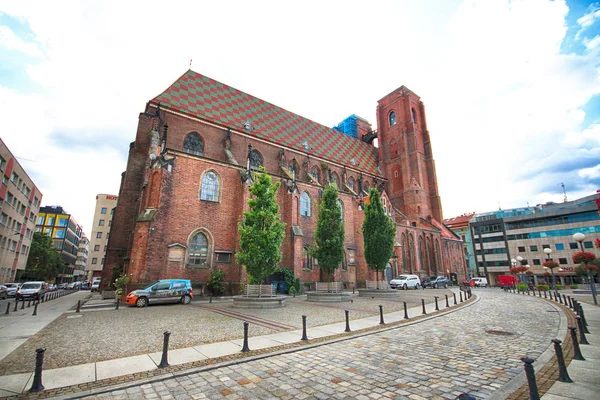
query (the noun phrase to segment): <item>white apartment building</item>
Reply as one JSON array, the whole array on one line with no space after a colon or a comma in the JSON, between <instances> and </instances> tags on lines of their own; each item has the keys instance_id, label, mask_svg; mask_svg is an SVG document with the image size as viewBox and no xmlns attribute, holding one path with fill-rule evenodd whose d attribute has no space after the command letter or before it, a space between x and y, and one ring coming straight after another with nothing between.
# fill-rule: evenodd
<instances>
[{"instance_id":1,"label":"white apartment building","mask_svg":"<svg viewBox=\"0 0 600 400\"><path fill-rule=\"evenodd\" d=\"M118 196L107 194L98 194L96 197L96 203L92 226L92 230L89 245L89 250L87 263L88 279L92 279L96 277L101 277L107 248L109 235L114 209L117 204Z\"/></svg>"}]
</instances>

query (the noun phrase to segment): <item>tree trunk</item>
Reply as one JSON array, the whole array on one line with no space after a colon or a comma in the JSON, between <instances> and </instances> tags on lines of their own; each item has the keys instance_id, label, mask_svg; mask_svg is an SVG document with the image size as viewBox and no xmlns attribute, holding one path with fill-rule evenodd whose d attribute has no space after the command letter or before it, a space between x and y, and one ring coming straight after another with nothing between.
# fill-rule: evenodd
<instances>
[{"instance_id":1,"label":"tree trunk","mask_svg":"<svg viewBox=\"0 0 600 400\"><path fill-rule=\"evenodd\" d=\"M376 289L378 290L380 289L379 284L379 277L378 279L379 274L379 270L376 270Z\"/></svg>"}]
</instances>

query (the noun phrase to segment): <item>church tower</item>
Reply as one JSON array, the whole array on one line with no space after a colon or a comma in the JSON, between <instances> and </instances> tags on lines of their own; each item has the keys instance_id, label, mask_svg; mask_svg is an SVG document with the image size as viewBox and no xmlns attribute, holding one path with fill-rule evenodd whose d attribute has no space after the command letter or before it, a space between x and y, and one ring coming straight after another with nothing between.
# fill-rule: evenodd
<instances>
[{"instance_id":1,"label":"church tower","mask_svg":"<svg viewBox=\"0 0 600 400\"><path fill-rule=\"evenodd\" d=\"M419 218L428 219L432 217L441 223L443 219L440 197L438 191L435 164L433 159L429 134L427 129L424 106L419 97L406 87L402 86L379 100L377 109L378 127L379 158L382 171L388 180L387 190L392 204L409 218L414 223L419 224Z\"/></svg>"}]
</instances>

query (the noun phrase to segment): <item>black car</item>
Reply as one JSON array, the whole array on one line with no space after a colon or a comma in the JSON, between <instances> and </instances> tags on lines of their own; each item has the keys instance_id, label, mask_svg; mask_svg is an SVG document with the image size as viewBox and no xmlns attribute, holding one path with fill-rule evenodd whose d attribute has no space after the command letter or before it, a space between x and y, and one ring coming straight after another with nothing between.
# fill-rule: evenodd
<instances>
[{"instance_id":1,"label":"black car","mask_svg":"<svg viewBox=\"0 0 600 400\"><path fill-rule=\"evenodd\" d=\"M451 284L450 282L446 277L442 276L432 276L424 279L422 283L424 289L428 287L437 289L438 288L447 288Z\"/></svg>"}]
</instances>

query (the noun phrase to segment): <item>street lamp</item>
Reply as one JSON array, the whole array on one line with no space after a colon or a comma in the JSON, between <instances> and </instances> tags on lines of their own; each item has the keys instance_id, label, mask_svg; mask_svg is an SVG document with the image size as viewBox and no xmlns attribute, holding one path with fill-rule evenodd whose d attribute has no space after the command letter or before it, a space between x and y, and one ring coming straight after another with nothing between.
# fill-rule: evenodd
<instances>
[{"instance_id":1,"label":"street lamp","mask_svg":"<svg viewBox=\"0 0 600 400\"><path fill-rule=\"evenodd\" d=\"M514 272L515 276L514 289L516 289L516 279L517 273L516 268L517 260L513 258L511 261L512 268L511 268Z\"/></svg>"},{"instance_id":2,"label":"street lamp","mask_svg":"<svg viewBox=\"0 0 600 400\"><path fill-rule=\"evenodd\" d=\"M517 256L516 258L519 263L519 265L521 268L522 270L523 265L522 263L524 259L520 256ZM524 282L524 277L523 272L525 271L520 271L520 275L521 284L525 283Z\"/></svg>"},{"instance_id":3,"label":"street lamp","mask_svg":"<svg viewBox=\"0 0 600 400\"><path fill-rule=\"evenodd\" d=\"M547 257L547 261L551 261L551 256L552 252L553 252L551 248L544 248L544 250L543 250ZM556 285L554 272L554 268L550 268L551 270L552 275L552 279L553 289L556 289Z\"/></svg>"},{"instance_id":4,"label":"street lamp","mask_svg":"<svg viewBox=\"0 0 600 400\"><path fill-rule=\"evenodd\" d=\"M525 273L526 275L528 271L529 273L530 267L530 266L531 265L527 264L525 266L526 270ZM531 278L529 278L528 281L528 288L529 286L530 281L531 283Z\"/></svg>"},{"instance_id":5,"label":"street lamp","mask_svg":"<svg viewBox=\"0 0 600 400\"><path fill-rule=\"evenodd\" d=\"M585 268L587 273L588 281L590 284L591 289L594 303L596 305L598 305L597 298L595 283L592 276L591 275L590 270L588 266L588 261L585 258L584 261ZM573 234L573 239L579 243L581 250L582 253L584 253L583 241L585 240L585 235L582 233L577 233Z\"/></svg>"}]
</instances>

